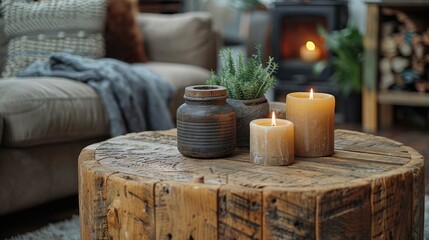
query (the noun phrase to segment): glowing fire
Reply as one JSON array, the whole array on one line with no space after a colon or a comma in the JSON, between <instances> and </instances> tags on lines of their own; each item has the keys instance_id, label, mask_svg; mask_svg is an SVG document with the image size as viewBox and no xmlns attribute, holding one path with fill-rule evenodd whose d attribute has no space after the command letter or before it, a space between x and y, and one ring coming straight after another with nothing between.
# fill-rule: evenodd
<instances>
[{"instance_id":1,"label":"glowing fire","mask_svg":"<svg viewBox=\"0 0 429 240\"><path fill-rule=\"evenodd\" d=\"M272 115L272 124L270 125L275 126L276 126L275 112L273 110Z\"/></svg>"},{"instance_id":2,"label":"glowing fire","mask_svg":"<svg viewBox=\"0 0 429 240\"><path fill-rule=\"evenodd\" d=\"M313 44L315 43L311 41L307 41L305 45L308 50L310 51L314 51L316 48L315 44Z\"/></svg>"},{"instance_id":3,"label":"glowing fire","mask_svg":"<svg viewBox=\"0 0 429 240\"><path fill-rule=\"evenodd\" d=\"M313 99L314 98L313 94L314 96L313 91L313 89L311 88L310 92L309 99Z\"/></svg>"},{"instance_id":4,"label":"glowing fire","mask_svg":"<svg viewBox=\"0 0 429 240\"><path fill-rule=\"evenodd\" d=\"M320 58L321 56L321 49L317 47L313 41L306 41L306 43L301 46L299 50L300 58L305 61L312 62L313 62Z\"/></svg>"}]
</instances>

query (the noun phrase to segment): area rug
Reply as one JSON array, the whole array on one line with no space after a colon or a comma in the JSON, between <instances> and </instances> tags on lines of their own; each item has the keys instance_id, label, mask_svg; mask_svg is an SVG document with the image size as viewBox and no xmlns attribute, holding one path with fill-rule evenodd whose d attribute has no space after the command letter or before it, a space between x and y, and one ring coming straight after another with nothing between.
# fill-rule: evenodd
<instances>
[{"instance_id":1,"label":"area rug","mask_svg":"<svg viewBox=\"0 0 429 240\"><path fill-rule=\"evenodd\" d=\"M27 233L10 238L12 240L80 240L80 234L79 217L76 215L71 218L67 220L51 224L48 225L40 229L33 232Z\"/></svg>"},{"instance_id":2,"label":"area rug","mask_svg":"<svg viewBox=\"0 0 429 240\"><path fill-rule=\"evenodd\" d=\"M33 232L28 233L11 238L11 240L79 240L80 236L79 217L74 215L71 219L49 225L38 230ZM424 239L429 240L429 197L427 194L425 197L425 205L424 228Z\"/></svg>"}]
</instances>

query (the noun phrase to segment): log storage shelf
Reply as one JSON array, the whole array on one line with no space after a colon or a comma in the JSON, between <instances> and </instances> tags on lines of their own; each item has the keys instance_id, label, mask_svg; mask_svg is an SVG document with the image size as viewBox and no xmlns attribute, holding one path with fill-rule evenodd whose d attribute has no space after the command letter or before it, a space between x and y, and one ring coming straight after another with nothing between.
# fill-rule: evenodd
<instances>
[{"instance_id":1,"label":"log storage shelf","mask_svg":"<svg viewBox=\"0 0 429 240\"><path fill-rule=\"evenodd\" d=\"M423 0L366 0L366 29L364 39L364 49L362 103L362 126L365 132L375 133L380 129L389 128L394 125L394 106L398 105L414 107L429 107L429 19L427 15L429 8L429 1Z\"/></svg>"},{"instance_id":2,"label":"log storage shelf","mask_svg":"<svg viewBox=\"0 0 429 240\"><path fill-rule=\"evenodd\" d=\"M410 147L386 138L358 132L342 130L335 130L335 152L333 156L316 158L297 158L293 165L281 167L254 165L249 162L249 152L247 148L237 148L232 156L220 159L203 160L185 157L178 152L176 144L176 129L165 131L152 131L129 134L91 145L82 150L79 160L79 202L82 239L193 239L197 240L228 239L423 239L424 207L424 170L423 157Z\"/></svg>"},{"instance_id":3,"label":"log storage shelf","mask_svg":"<svg viewBox=\"0 0 429 240\"><path fill-rule=\"evenodd\" d=\"M422 93L418 94L414 92L407 92L383 91L378 93L378 102L381 104L392 104L397 105L416 106L429 107L429 94L427 93Z\"/></svg>"}]
</instances>

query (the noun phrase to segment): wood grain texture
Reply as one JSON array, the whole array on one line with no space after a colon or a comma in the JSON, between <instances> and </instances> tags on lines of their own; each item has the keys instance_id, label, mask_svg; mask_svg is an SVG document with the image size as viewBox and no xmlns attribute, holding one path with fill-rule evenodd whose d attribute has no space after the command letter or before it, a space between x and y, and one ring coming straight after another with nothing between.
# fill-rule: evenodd
<instances>
[{"instance_id":1,"label":"wood grain texture","mask_svg":"<svg viewBox=\"0 0 429 240\"><path fill-rule=\"evenodd\" d=\"M412 172L407 172L385 178L381 178L375 179L372 183L372 193L371 197L372 207L372 239L408 239L412 237L412 186Z\"/></svg>"},{"instance_id":2,"label":"wood grain texture","mask_svg":"<svg viewBox=\"0 0 429 240\"><path fill-rule=\"evenodd\" d=\"M226 185L221 187L219 190L219 211L218 215L219 219L219 239L235 239L237 240L242 239L251 239L255 240L262 239L262 211L263 207L262 202L262 191L257 189Z\"/></svg>"},{"instance_id":3,"label":"wood grain texture","mask_svg":"<svg viewBox=\"0 0 429 240\"><path fill-rule=\"evenodd\" d=\"M139 236L139 239L155 239L155 202L153 197L153 193L157 180L125 174L120 174L118 173L111 176L107 181L107 199L110 204L107 210L108 230L109 239L126 239L130 236Z\"/></svg>"},{"instance_id":4,"label":"wood grain texture","mask_svg":"<svg viewBox=\"0 0 429 240\"><path fill-rule=\"evenodd\" d=\"M294 164L284 167L254 165L250 163L248 148L237 148L231 157L202 160L183 156L177 151L175 130L168 131L146 132L122 136L85 148L82 152L79 162L79 187L82 230L82 239L269 239L423 239L424 180L423 157L413 149L393 140L364 133L341 130L335 130L335 152L332 156L316 158L297 158Z\"/></svg>"},{"instance_id":5,"label":"wood grain texture","mask_svg":"<svg viewBox=\"0 0 429 240\"><path fill-rule=\"evenodd\" d=\"M364 65L363 78L362 101L362 110L363 116L362 123L364 131L372 133L376 132L378 128L377 109L377 87L378 47L379 37L378 39L379 27L379 22L380 14L378 5L374 4L367 4L366 29L366 33L364 37Z\"/></svg>"},{"instance_id":6,"label":"wood grain texture","mask_svg":"<svg viewBox=\"0 0 429 240\"><path fill-rule=\"evenodd\" d=\"M372 215L371 210L370 198L371 194L371 187L369 183L366 184L350 185L346 187L337 187L339 188L318 192L317 213L317 218L316 235L321 237L319 239L370 239L371 227L370 220Z\"/></svg>"},{"instance_id":7,"label":"wood grain texture","mask_svg":"<svg viewBox=\"0 0 429 240\"><path fill-rule=\"evenodd\" d=\"M95 144L83 149L79 157L79 205L81 234L81 239L108 239L107 212L107 208L109 204L107 200L105 187L107 180L115 171L111 169L101 166L97 161L88 159L94 159L95 149L102 144Z\"/></svg>"},{"instance_id":8,"label":"wood grain texture","mask_svg":"<svg viewBox=\"0 0 429 240\"><path fill-rule=\"evenodd\" d=\"M424 162L423 156L418 153L417 151L410 147L404 145L404 147L414 161L409 161L411 162L403 166L406 168L409 168L413 174L412 187L412 220L412 231L413 231L411 239L422 239L424 236L424 223L425 195L424 168L416 168L413 162L420 162L418 161Z\"/></svg>"},{"instance_id":9,"label":"wood grain texture","mask_svg":"<svg viewBox=\"0 0 429 240\"><path fill-rule=\"evenodd\" d=\"M263 199L264 203L264 212L263 219L264 226L263 235L263 239L283 239L288 240L315 239L316 235L315 231L316 217L316 199L317 195L315 191L303 191L297 190L285 191L281 188L266 188L264 191L264 195Z\"/></svg>"},{"instance_id":10,"label":"wood grain texture","mask_svg":"<svg viewBox=\"0 0 429 240\"><path fill-rule=\"evenodd\" d=\"M206 185L198 183L186 183L166 181L156 185L155 194L156 202L156 239L217 239L217 192L218 186L212 185Z\"/></svg>"}]
</instances>

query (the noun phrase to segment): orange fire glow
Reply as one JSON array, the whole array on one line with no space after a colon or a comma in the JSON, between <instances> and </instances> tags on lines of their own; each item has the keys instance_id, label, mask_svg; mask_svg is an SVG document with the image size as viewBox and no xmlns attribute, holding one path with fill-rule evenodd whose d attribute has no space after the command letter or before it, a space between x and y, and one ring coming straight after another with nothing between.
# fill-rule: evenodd
<instances>
[{"instance_id":1,"label":"orange fire glow","mask_svg":"<svg viewBox=\"0 0 429 240\"><path fill-rule=\"evenodd\" d=\"M316 48L316 44L315 46L314 42L310 41L307 41L305 45L308 50L310 51L314 51Z\"/></svg>"}]
</instances>

